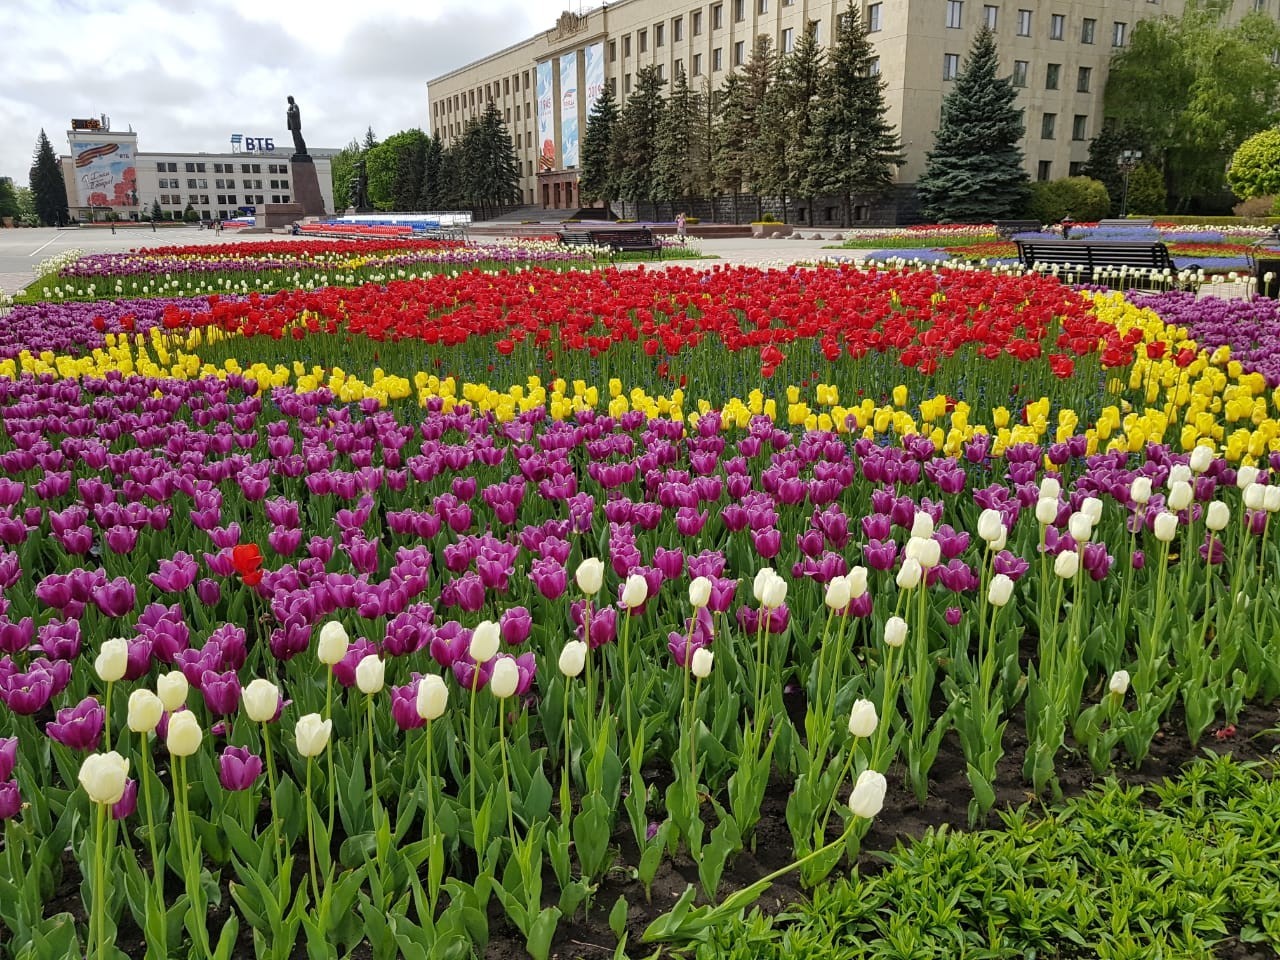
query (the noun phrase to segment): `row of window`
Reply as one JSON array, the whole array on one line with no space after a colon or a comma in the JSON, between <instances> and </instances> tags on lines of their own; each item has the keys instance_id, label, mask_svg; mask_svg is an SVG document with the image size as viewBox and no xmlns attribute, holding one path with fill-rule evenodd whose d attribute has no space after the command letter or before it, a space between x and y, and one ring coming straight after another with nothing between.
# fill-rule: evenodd
<instances>
[{"instance_id":1,"label":"row of window","mask_svg":"<svg viewBox=\"0 0 1280 960\"><path fill-rule=\"evenodd\" d=\"M157 162L155 170L159 173L178 173L178 166L176 162ZM236 163L212 163L214 173L236 173ZM269 174L289 174L288 163L272 163L267 165ZM207 163L201 162L187 162L184 167L187 173L206 172ZM262 173L262 164L258 163L246 164L240 164L240 174ZM178 187L177 180L171 180L172 187ZM166 186L165 180L160 180L161 189ZM205 181L201 181L201 186L205 185ZM188 181L189 186L195 185Z\"/></svg>"},{"instance_id":2,"label":"row of window","mask_svg":"<svg viewBox=\"0 0 1280 960\"><path fill-rule=\"evenodd\" d=\"M713 31L724 29L724 3L714 3L710 8L710 26ZM665 46L667 31L667 21L652 24L652 33L655 49ZM677 16L670 19L670 31L673 42L682 42L684 38L684 16ZM689 13L690 29L692 36L702 36L704 29L703 10ZM732 0L732 17L735 24L745 21L748 9L746 0ZM649 28L640 28L635 34L637 51L642 54L647 52L650 33ZM632 34L622 36L622 55L629 58L632 54ZM755 0L755 10L758 15L767 15L770 0ZM609 45L609 62L616 62L618 55L618 40L610 40ZM781 0L781 7L791 6L795 0Z\"/></svg>"},{"instance_id":3,"label":"row of window","mask_svg":"<svg viewBox=\"0 0 1280 960\"><path fill-rule=\"evenodd\" d=\"M952 29L962 29L964 0L946 0L945 13L945 27ZM883 2L869 4L867 11L867 32L877 32L883 29ZM1066 14L1050 14L1049 39L1063 41L1066 35ZM1033 11L1028 9L1017 9L1017 36L1032 37L1032 23ZM1082 18L1080 30L1080 43L1088 45L1094 44L1097 32L1097 20L1093 18ZM1127 39L1127 22L1114 21L1112 27L1112 47L1123 47ZM983 23L992 30L997 29L1000 9L999 5L985 4L983 8Z\"/></svg>"},{"instance_id":4,"label":"row of window","mask_svg":"<svg viewBox=\"0 0 1280 960\"><path fill-rule=\"evenodd\" d=\"M1014 87L1027 87L1030 62L1023 60L1014 60L1011 82ZM1060 90L1062 65L1058 63L1050 63L1046 65L1045 90ZM944 53L943 80L953 80L958 75L960 64L960 54ZM1091 92L1092 66L1079 66L1077 72L1076 93L1087 93Z\"/></svg>"},{"instance_id":5,"label":"row of window","mask_svg":"<svg viewBox=\"0 0 1280 960\"><path fill-rule=\"evenodd\" d=\"M1037 170L1037 180L1042 181L1048 181L1052 179L1052 161L1046 160L1038 161ZM1068 175L1072 177L1084 175L1085 172L1086 162L1082 161L1071 161L1068 166Z\"/></svg>"},{"instance_id":6,"label":"row of window","mask_svg":"<svg viewBox=\"0 0 1280 960\"><path fill-rule=\"evenodd\" d=\"M237 199L237 194L215 194L217 204L235 206L242 202L246 205L266 203L265 195L259 194L244 194L242 201ZM157 196L161 205L179 205L184 203L183 195L179 194L161 194ZM206 194L188 194L185 202L195 205L210 206L210 196ZM270 203L287 203L291 202L290 194L271 195Z\"/></svg>"}]
</instances>

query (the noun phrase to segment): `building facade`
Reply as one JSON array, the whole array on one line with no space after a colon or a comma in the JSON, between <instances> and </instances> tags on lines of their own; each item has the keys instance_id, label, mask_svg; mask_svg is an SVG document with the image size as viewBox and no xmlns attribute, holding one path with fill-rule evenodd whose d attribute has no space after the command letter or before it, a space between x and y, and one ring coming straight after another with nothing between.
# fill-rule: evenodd
<instances>
[{"instance_id":1,"label":"building facade","mask_svg":"<svg viewBox=\"0 0 1280 960\"><path fill-rule=\"evenodd\" d=\"M138 153L136 132L112 132L105 118L98 120L74 120L67 134L70 153L60 157L71 214L81 219L101 218L110 211L123 219L137 219L150 214L156 201L165 214L181 218L189 204L204 221L256 214L264 204L293 202L291 145L277 147L273 139L253 138L246 149L243 135L231 137L233 152L224 154L177 152ZM326 211L334 211L330 158L333 150L310 150Z\"/></svg>"},{"instance_id":2,"label":"building facade","mask_svg":"<svg viewBox=\"0 0 1280 960\"><path fill-rule=\"evenodd\" d=\"M806 28L815 30L820 45L828 43L849 0L616 0L584 14L564 13L552 29L428 82L430 129L449 143L493 100L505 118L521 164L523 201L557 209L577 207L578 142L593 100L592 84L609 83L620 101L627 99L639 68L656 63L668 83L682 69L695 87L706 80L714 90L749 58L755 37L768 34L777 52L788 53ZM1102 127L1104 86L1111 55L1127 44L1137 20L1182 11L1180 0L856 0L886 84L887 117L899 130L908 157L897 178L909 185L921 175L945 97L981 26L988 25L996 32L1003 70L1019 89L1025 127L1023 146L1027 171L1033 179L1048 180L1079 173L1088 159L1088 143ZM1236 17L1277 0L1234 0Z\"/></svg>"}]
</instances>

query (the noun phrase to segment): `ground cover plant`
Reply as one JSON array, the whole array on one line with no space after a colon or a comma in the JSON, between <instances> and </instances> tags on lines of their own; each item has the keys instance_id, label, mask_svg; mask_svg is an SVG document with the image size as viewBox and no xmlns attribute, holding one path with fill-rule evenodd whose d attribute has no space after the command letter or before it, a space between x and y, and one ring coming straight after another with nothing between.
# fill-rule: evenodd
<instances>
[{"instance_id":1,"label":"ground cover plant","mask_svg":"<svg viewBox=\"0 0 1280 960\"><path fill-rule=\"evenodd\" d=\"M965 823L983 824L1009 788L1055 799L1072 764L1102 772L1146 763L1171 729L1195 747L1280 696L1276 531L1277 385L1261 321L1248 344L1178 300L1077 292L1050 278L843 268L696 271L465 271L349 288L15 307L0 336L0 802L8 886L0 886L0 956L73 956L472 956L496 936L548 957L589 914L606 916L620 943L702 943L784 879L812 889L858 853L872 822L905 806L928 809L939 756L956 761ZM684 874L676 895L641 909L658 879ZM743 884L724 880L743 861L761 865ZM617 875L631 877L633 902L617 895Z\"/></svg>"}]
</instances>

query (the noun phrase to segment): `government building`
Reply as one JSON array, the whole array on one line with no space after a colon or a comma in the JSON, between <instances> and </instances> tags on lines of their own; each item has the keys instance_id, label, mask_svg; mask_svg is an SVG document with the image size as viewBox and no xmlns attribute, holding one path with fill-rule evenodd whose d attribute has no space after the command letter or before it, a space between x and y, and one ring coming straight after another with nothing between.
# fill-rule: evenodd
<instances>
[{"instance_id":1,"label":"government building","mask_svg":"<svg viewBox=\"0 0 1280 960\"><path fill-rule=\"evenodd\" d=\"M847 0L617 0L583 13L565 12L550 29L428 82L430 129L451 143L492 99L505 118L521 164L523 202L557 210L580 207L577 184L581 137L592 102L607 82L621 103L630 94L638 69L655 63L668 83L682 69L696 88L706 79L717 90L728 73L743 66L758 35L769 35L777 53L788 53L806 28L815 30L819 44L829 43L837 17L847 8ZM1182 0L1052 0L859 0L858 6L875 51L875 66L885 81L889 121L898 127L908 160L898 173L900 199L921 173L940 118L942 101L983 24L996 31L1003 71L1021 89L1018 104L1024 109L1026 170L1033 179L1050 180L1080 173L1088 157L1088 144L1103 122L1103 94L1110 57L1127 44L1137 20L1182 10ZM1235 17L1278 0L1235 0ZM860 207L855 217L871 217L868 207Z\"/></svg>"},{"instance_id":2,"label":"government building","mask_svg":"<svg viewBox=\"0 0 1280 960\"><path fill-rule=\"evenodd\" d=\"M67 134L69 153L60 157L71 216L81 220L103 219L110 213L127 220L149 216L156 202L167 217L181 218L189 204L203 222L258 214L264 204L293 202L292 143L286 133L283 142L240 134L229 135L229 153L138 152L138 134L111 130L109 118L105 117L73 120ZM334 210L330 157L338 151L312 148L307 151L312 157L326 211Z\"/></svg>"}]
</instances>

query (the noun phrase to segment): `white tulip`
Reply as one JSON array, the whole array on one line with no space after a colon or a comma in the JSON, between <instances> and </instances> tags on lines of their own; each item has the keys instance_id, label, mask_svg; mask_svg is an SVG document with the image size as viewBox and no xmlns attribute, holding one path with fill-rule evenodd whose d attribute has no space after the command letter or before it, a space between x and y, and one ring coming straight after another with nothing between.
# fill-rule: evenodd
<instances>
[{"instance_id":1,"label":"white tulip","mask_svg":"<svg viewBox=\"0 0 1280 960\"><path fill-rule=\"evenodd\" d=\"M1164 543L1171 542L1177 535L1178 519L1175 514L1165 511L1158 514L1154 521L1154 533L1157 540Z\"/></svg>"},{"instance_id":2,"label":"white tulip","mask_svg":"<svg viewBox=\"0 0 1280 960\"><path fill-rule=\"evenodd\" d=\"M1226 503L1219 501L1212 501L1207 507L1205 519L1206 526L1209 530L1217 532L1226 528L1230 519L1230 510Z\"/></svg>"},{"instance_id":3,"label":"white tulip","mask_svg":"<svg viewBox=\"0 0 1280 960\"><path fill-rule=\"evenodd\" d=\"M871 736L878 724L878 717L875 705L870 700L860 699L854 702L850 713L848 727L850 734L856 737L865 738Z\"/></svg>"},{"instance_id":4,"label":"white tulip","mask_svg":"<svg viewBox=\"0 0 1280 960\"><path fill-rule=\"evenodd\" d=\"M1191 451L1189 467L1195 474L1202 474L1211 466L1213 459L1213 452L1211 448L1203 445L1198 445Z\"/></svg>"},{"instance_id":5,"label":"white tulip","mask_svg":"<svg viewBox=\"0 0 1280 960\"><path fill-rule=\"evenodd\" d=\"M280 695L278 687L266 679L258 678L250 682L243 691L242 702L245 711L251 720L258 723L270 722L275 716L280 704Z\"/></svg>"},{"instance_id":6,"label":"white tulip","mask_svg":"<svg viewBox=\"0 0 1280 960\"><path fill-rule=\"evenodd\" d=\"M941 558L940 543L933 539L910 537L904 552L906 557L918 561L921 567L926 570L938 565Z\"/></svg>"},{"instance_id":7,"label":"white tulip","mask_svg":"<svg viewBox=\"0 0 1280 960\"><path fill-rule=\"evenodd\" d=\"M887 790L887 782L884 776L877 771L868 769L860 774L849 797L848 804L850 811L856 816L871 820L881 812Z\"/></svg>"},{"instance_id":8,"label":"white tulip","mask_svg":"<svg viewBox=\"0 0 1280 960\"><path fill-rule=\"evenodd\" d=\"M712 586L711 580L704 576L700 576L692 580L689 586L689 597L690 605L695 609L705 608L709 603Z\"/></svg>"},{"instance_id":9,"label":"white tulip","mask_svg":"<svg viewBox=\"0 0 1280 960\"><path fill-rule=\"evenodd\" d=\"M1238 488L1243 489L1256 482L1260 470L1256 466L1248 465L1242 465L1237 470L1236 483Z\"/></svg>"},{"instance_id":10,"label":"white tulip","mask_svg":"<svg viewBox=\"0 0 1280 960\"><path fill-rule=\"evenodd\" d=\"M1059 510L1059 504L1057 499L1053 499L1042 497L1037 501L1035 514L1037 521L1040 525L1045 526L1052 524L1056 521Z\"/></svg>"},{"instance_id":11,"label":"white tulip","mask_svg":"<svg viewBox=\"0 0 1280 960\"><path fill-rule=\"evenodd\" d=\"M1150 477L1146 476L1138 476L1133 479L1130 488L1130 498L1135 504L1144 505L1149 502L1152 494L1152 482Z\"/></svg>"},{"instance_id":12,"label":"white tulip","mask_svg":"<svg viewBox=\"0 0 1280 960\"><path fill-rule=\"evenodd\" d=\"M576 678L584 671L589 650L588 645L583 641L574 639L567 642L561 652L558 662L559 671L566 677Z\"/></svg>"},{"instance_id":13,"label":"white tulip","mask_svg":"<svg viewBox=\"0 0 1280 960\"><path fill-rule=\"evenodd\" d=\"M147 688L138 688L131 693L128 702L127 724L132 732L142 734L155 730L159 723L164 709L159 697Z\"/></svg>"},{"instance_id":14,"label":"white tulip","mask_svg":"<svg viewBox=\"0 0 1280 960\"><path fill-rule=\"evenodd\" d=\"M988 589L988 600L993 606L1002 607L1006 605L1011 598L1014 585L1013 580L1005 574L1001 573L993 577Z\"/></svg>"},{"instance_id":15,"label":"white tulip","mask_svg":"<svg viewBox=\"0 0 1280 960\"><path fill-rule=\"evenodd\" d=\"M331 666L339 662L345 657L349 647L349 636L341 623L335 620L325 623L320 632L318 641L317 656L320 662Z\"/></svg>"},{"instance_id":16,"label":"white tulip","mask_svg":"<svg viewBox=\"0 0 1280 960\"><path fill-rule=\"evenodd\" d=\"M1252 510L1260 510L1264 508L1265 502L1265 489L1261 484L1253 483L1243 489L1243 503L1246 508Z\"/></svg>"},{"instance_id":17,"label":"white tulip","mask_svg":"<svg viewBox=\"0 0 1280 960\"><path fill-rule=\"evenodd\" d=\"M1177 463L1171 466L1167 484L1171 488L1175 483L1182 482L1189 482L1192 476L1191 468L1187 464Z\"/></svg>"},{"instance_id":18,"label":"white tulip","mask_svg":"<svg viewBox=\"0 0 1280 960\"><path fill-rule=\"evenodd\" d=\"M189 757L198 750L203 737L203 732L194 714L189 711L181 711L170 716L167 730L166 745L170 754L177 757Z\"/></svg>"},{"instance_id":19,"label":"white tulip","mask_svg":"<svg viewBox=\"0 0 1280 960\"><path fill-rule=\"evenodd\" d=\"M514 659L507 657L502 657L495 662L489 683L489 689L492 694L500 699L504 699L513 695L519 682L519 671Z\"/></svg>"},{"instance_id":20,"label":"white tulip","mask_svg":"<svg viewBox=\"0 0 1280 960\"><path fill-rule=\"evenodd\" d=\"M368 695L376 694L383 689L385 678L385 662L376 654L368 654L358 662L355 673L357 686L360 691Z\"/></svg>"},{"instance_id":21,"label":"white tulip","mask_svg":"<svg viewBox=\"0 0 1280 960\"><path fill-rule=\"evenodd\" d=\"M990 543L998 539L1005 530L1003 514L997 510L990 507L982 511L979 517L977 530L980 538L985 542Z\"/></svg>"},{"instance_id":22,"label":"white tulip","mask_svg":"<svg viewBox=\"0 0 1280 960\"><path fill-rule=\"evenodd\" d=\"M604 567L603 561L597 558L587 558L580 563L575 573L575 579L580 590L587 596L592 596L599 592L603 585Z\"/></svg>"},{"instance_id":23,"label":"white tulip","mask_svg":"<svg viewBox=\"0 0 1280 960\"><path fill-rule=\"evenodd\" d=\"M487 662L495 656L499 648L500 634L499 625L493 621L485 620L476 625L473 631L469 646L469 653L472 660L477 664Z\"/></svg>"},{"instance_id":24,"label":"white tulip","mask_svg":"<svg viewBox=\"0 0 1280 960\"><path fill-rule=\"evenodd\" d=\"M1079 554L1075 551L1064 551L1056 556L1054 564L1054 571L1057 576L1063 579L1070 579L1075 577L1079 568Z\"/></svg>"},{"instance_id":25,"label":"white tulip","mask_svg":"<svg viewBox=\"0 0 1280 960\"><path fill-rule=\"evenodd\" d=\"M130 761L115 751L89 755L83 762L79 771L78 778L80 784L92 802L106 805L115 804L122 798L127 784Z\"/></svg>"},{"instance_id":26,"label":"white tulip","mask_svg":"<svg viewBox=\"0 0 1280 960\"><path fill-rule=\"evenodd\" d=\"M998 537L988 543L988 550L992 552L998 552L1004 549L1007 543L1007 529L1002 528Z\"/></svg>"},{"instance_id":27,"label":"white tulip","mask_svg":"<svg viewBox=\"0 0 1280 960\"><path fill-rule=\"evenodd\" d=\"M1093 497L1086 497L1082 502L1079 511L1089 517L1091 521L1095 526L1100 522L1103 508L1103 503L1099 498Z\"/></svg>"},{"instance_id":28,"label":"white tulip","mask_svg":"<svg viewBox=\"0 0 1280 960\"><path fill-rule=\"evenodd\" d=\"M920 584L923 573L923 569L919 561L909 556L903 562L896 576L896 584L901 589L912 589Z\"/></svg>"},{"instance_id":29,"label":"white tulip","mask_svg":"<svg viewBox=\"0 0 1280 960\"><path fill-rule=\"evenodd\" d=\"M775 576L766 583L760 602L762 607L766 609L778 609L785 603L788 591L788 582L779 576Z\"/></svg>"},{"instance_id":30,"label":"white tulip","mask_svg":"<svg viewBox=\"0 0 1280 960\"><path fill-rule=\"evenodd\" d=\"M772 579L777 577L776 572L770 567L763 567L756 574L753 581L753 595L758 603L762 601L765 587Z\"/></svg>"},{"instance_id":31,"label":"white tulip","mask_svg":"<svg viewBox=\"0 0 1280 960\"><path fill-rule=\"evenodd\" d=\"M447 706L449 693L448 688L444 681L440 676L433 674L428 674L419 679L416 701L416 711L422 719L430 721L438 718L444 713Z\"/></svg>"},{"instance_id":32,"label":"white tulip","mask_svg":"<svg viewBox=\"0 0 1280 960\"><path fill-rule=\"evenodd\" d=\"M933 518L929 513L921 511L915 513L910 533L911 537L917 537L923 539L930 539L934 536L935 528Z\"/></svg>"},{"instance_id":33,"label":"white tulip","mask_svg":"<svg viewBox=\"0 0 1280 960\"><path fill-rule=\"evenodd\" d=\"M837 611L845 609L851 600L849 583L845 577L837 576L827 584L824 597L824 603L830 610Z\"/></svg>"},{"instance_id":34,"label":"white tulip","mask_svg":"<svg viewBox=\"0 0 1280 960\"><path fill-rule=\"evenodd\" d=\"M887 620L884 629L884 638L886 645L896 648L903 646L907 638L908 626L904 618L894 615Z\"/></svg>"},{"instance_id":35,"label":"white tulip","mask_svg":"<svg viewBox=\"0 0 1280 960\"><path fill-rule=\"evenodd\" d=\"M1059 480L1054 477L1045 477L1042 481L1039 487L1039 499L1046 499L1057 500L1061 492L1061 488Z\"/></svg>"},{"instance_id":36,"label":"white tulip","mask_svg":"<svg viewBox=\"0 0 1280 960\"><path fill-rule=\"evenodd\" d=\"M311 713L299 718L295 727L295 735L298 753L305 758L315 757L323 753L329 742L332 729L332 721L328 719L322 719L318 713Z\"/></svg>"},{"instance_id":37,"label":"white tulip","mask_svg":"<svg viewBox=\"0 0 1280 960\"><path fill-rule=\"evenodd\" d=\"M632 574L627 579L622 593L621 602L622 607L629 610L638 607L644 603L648 596L648 588L646 579L640 574Z\"/></svg>"},{"instance_id":38,"label":"white tulip","mask_svg":"<svg viewBox=\"0 0 1280 960\"><path fill-rule=\"evenodd\" d=\"M1130 684L1130 674L1126 671L1122 669L1114 672L1109 681L1109 689L1110 693L1118 697L1123 697L1126 693Z\"/></svg>"},{"instance_id":39,"label":"white tulip","mask_svg":"<svg viewBox=\"0 0 1280 960\"><path fill-rule=\"evenodd\" d=\"M868 574L866 567L859 565L851 569L845 578L849 586L851 599L857 599L865 594L867 590Z\"/></svg>"},{"instance_id":40,"label":"white tulip","mask_svg":"<svg viewBox=\"0 0 1280 960\"><path fill-rule=\"evenodd\" d=\"M167 712L174 713L186 702L189 686L185 676L180 670L173 670L160 676L157 681L157 694Z\"/></svg>"},{"instance_id":41,"label":"white tulip","mask_svg":"<svg viewBox=\"0 0 1280 960\"><path fill-rule=\"evenodd\" d=\"M1187 509L1192 500L1192 488L1188 482L1180 480L1170 485L1169 491L1166 501L1167 506L1170 510L1179 511Z\"/></svg>"},{"instance_id":42,"label":"white tulip","mask_svg":"<svg viewBox=\"0 0 1280 960\"><path fill-rule=\"evenodd\" d=\"M1263 507L1266 512L1273 513L1280 511L1280 485L1267 485L1264 489L1264 502Z\"/></svg>"},{"instance_id":43,"label":"white tulip","mask_svg":"<svg viewBox=\"0 0 1280 960\"><path fill-rule=\"evenodd\" d=\"M709 676L713 666L714 658L713 652L706 648L698 648L693 653L690 663L690 670L695 678L704 679Z\"/></svg>"},{"instance_id":44,"label":"white tulip","mask_svg":"<svg viewBox=\"0 0 1280 960\"><path fill-rule=\"evenodd\" d=\"M104 641L94 663L95 670L100 679L109 683L116 682L124 677L128 663L128 642L122 638L114 638Z\"/></svg>"},{"instance_id":45,"label":"white tulip","mask_svg":"<svg viewBox=\"0 0 1280 960\"><path fill-rule=\"evenodd\" d=\"M1092 533L1093 523L1087 515L1082 512L1078 512L1071 515L1068 521L1068 530L1073 539L1082 545L1088 542Z\"/></svg>"}]
</instances>

